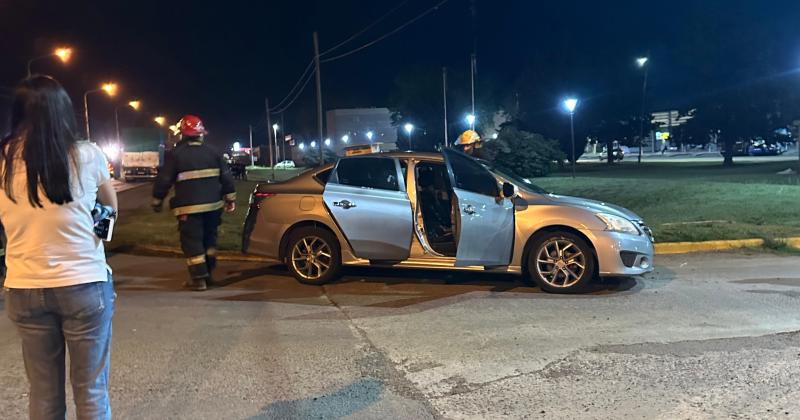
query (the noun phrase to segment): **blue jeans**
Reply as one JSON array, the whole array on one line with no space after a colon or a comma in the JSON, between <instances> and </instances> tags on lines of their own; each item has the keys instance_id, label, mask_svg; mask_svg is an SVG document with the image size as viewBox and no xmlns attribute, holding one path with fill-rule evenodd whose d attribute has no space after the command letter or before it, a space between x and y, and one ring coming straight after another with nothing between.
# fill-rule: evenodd
<instances>
[{"instance_id":1,"label":"blue jeans","mask_svg":"<svg viewBox=\"0 0 800 420\"><path fill-rule=\"evenodd\" d=\"M97 282L65 287L38 289L6 289L6 309L8 316L16 326L22 341L23 356L27 377L30 385L29 406L30 419L66 419L65 379L65 348L70 354L70 376L78 419L111 419L111 413L108 392L108 376L112 328L111 324L115 299L113 283L110 278L105 282Z\"/></svg>"}]
</instances>

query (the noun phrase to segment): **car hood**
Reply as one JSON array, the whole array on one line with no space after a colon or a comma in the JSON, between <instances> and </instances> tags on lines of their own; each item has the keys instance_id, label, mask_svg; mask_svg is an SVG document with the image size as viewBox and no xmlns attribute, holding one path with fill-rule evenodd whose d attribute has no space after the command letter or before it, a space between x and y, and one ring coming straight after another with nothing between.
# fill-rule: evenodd
<instances>
[{"instance_id":1,"label":"car hood","mask_svg":"<svg viewBox=\"0 0 800 420\"><path fill-rule=\"evenodd\" d=\"M596 213L606 213L625 218L629 220L642 220L640 216L629 210L619 206L594 200L577 197L557 195L553 194L542 195L551 204L567 206L584 209Z\"/></svg>"}]
</instances>

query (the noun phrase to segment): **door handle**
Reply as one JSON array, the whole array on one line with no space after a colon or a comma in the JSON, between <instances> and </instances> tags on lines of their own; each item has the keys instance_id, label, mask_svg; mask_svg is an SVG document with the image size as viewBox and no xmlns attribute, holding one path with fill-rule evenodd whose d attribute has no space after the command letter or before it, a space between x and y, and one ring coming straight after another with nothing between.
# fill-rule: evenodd
<instances>
[{"instance_id":1,"label":"door handle","mask_svg":"<svg viewBox=\"0 0 800 420\"><path fill-rule=\"evenodd\" d=\"M333 206L340 207L344 209L348 209L352 208L357 207L356 204L351 202L347 200L343 200L339 201L333 202Z\"/></svg>"},{"instance_id":2,"label":"door handle","mask_svg":"<svg viewBox=\"0 0 800 420\"><path fill-rule=\"evenodd\" d=\"M474 206L467 204L469 205L464 206L463 208L463 212L469 215L474 215L476 212Z\"/></svg>"}]
</instances>

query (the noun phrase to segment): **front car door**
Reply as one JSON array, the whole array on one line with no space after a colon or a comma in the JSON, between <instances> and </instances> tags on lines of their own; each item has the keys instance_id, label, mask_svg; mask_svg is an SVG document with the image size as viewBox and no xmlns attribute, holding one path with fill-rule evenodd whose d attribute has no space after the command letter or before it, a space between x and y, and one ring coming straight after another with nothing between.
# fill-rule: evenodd
<instances>
[{"instance_id":1,"label":"front car door","mask_svg":"<svg viewBox=\"0 0 800 420\"><path fill-rule=\"evenodd\" d=\"M456 197L458 208L458 236L456 266L501 266L510 264L514 238L514 205L510 199L501 198L498 181L486 168L470 157L460 152L447 149L443 153L447 164L451 184Z\"/></svg>"},{"instance_id":2,"label":"front car door","mask_svg":"<svg viewBox=\"0 0 800 420\"><path fill-rule=\"evenodd\" d=\"M371 156L367 157L349 157L340 159L327 184L323 196L324 202L347 239L357 257L372 260L386 260L399 261L409 258L413 230L411 205L405 189L405 183L398 161L394 158Z\"/></svg>"}]
</instances>

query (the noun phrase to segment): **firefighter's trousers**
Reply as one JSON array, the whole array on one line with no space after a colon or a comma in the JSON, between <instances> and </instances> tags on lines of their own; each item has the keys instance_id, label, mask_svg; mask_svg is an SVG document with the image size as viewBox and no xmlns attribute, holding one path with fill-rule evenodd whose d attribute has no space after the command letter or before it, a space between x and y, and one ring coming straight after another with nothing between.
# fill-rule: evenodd
<instances>
[{"instance_id":1,"label":"firefighter's trousers","mask_svg":"<svg viewBox=\"0 0 800 420\"><path fill-rule=\"evenodd\" d=\"M189 273L192 279L201 279L206 280L210 279L212 271L216 266L216 262L218 231L221 221L222 210L192 214L179 216L179 223L180 237L182 250L186 256Z\"/></svg>"}]
</instances>

